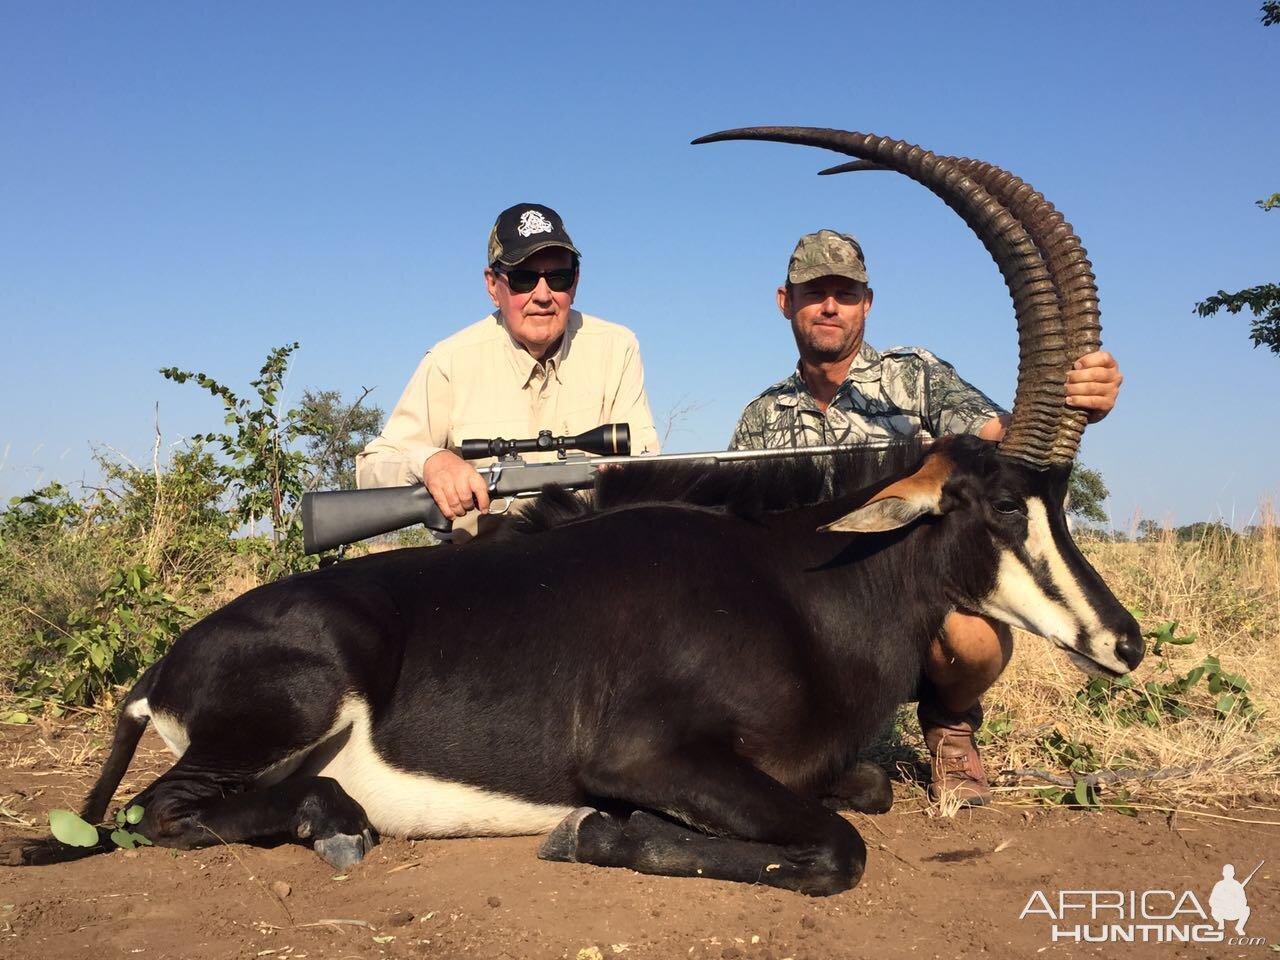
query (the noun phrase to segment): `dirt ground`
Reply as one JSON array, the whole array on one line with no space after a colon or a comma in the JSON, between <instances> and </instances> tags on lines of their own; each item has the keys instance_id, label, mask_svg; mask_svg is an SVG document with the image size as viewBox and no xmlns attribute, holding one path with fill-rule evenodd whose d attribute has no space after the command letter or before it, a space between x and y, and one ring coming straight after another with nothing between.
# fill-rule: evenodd
<instances>
[{"instance_id":1,"label":"dirt ground","mask_svg":"<svg viewBox=\"0 0 1280 960\"><path fill-rule=\"evenodd\" d=\"M999 804L946 819L903 786L893 813L877 817L850 815L870 848L865 878L853 891L825 899L724 882L670 879L536 860L539 838L383 842L363 863L340 876L304 847L257 848L240 845L189 852L142 848L41 868L0 868L0 958L288 958L474 957L487 958L816 960L851 957L904 958L1035 957L1176 958L1275 957L1280 939L1280 798L1256 797L1250 806L1172 814L1146 811L1138 817ZM0 728L0 840L43 834L50 807L77 807L98 770L101 738L69 726ZM1247 942L1157 942L1156 937L1217 935L1208 896L1229 862L1241 880L1265 858L1248 887ZM158 739L148 733L121 792L141 788L168 760ZM1136 942L1077 943L1076 936L1127 936Z\"/></svg>"}]
</instances>

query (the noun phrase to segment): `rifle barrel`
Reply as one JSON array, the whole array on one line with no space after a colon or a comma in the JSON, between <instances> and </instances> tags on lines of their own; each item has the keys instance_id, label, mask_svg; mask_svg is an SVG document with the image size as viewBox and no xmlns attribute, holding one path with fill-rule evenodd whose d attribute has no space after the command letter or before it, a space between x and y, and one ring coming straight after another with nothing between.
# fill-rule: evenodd
<instances>
[{"instance_id":1,"label":"rifle barrel","mask_svg":"<svg viewBox=\"0 0 1280 960\"><path fill-rule=\"evenodd\" d=\"M438 533L448 533L453 525L444 517L424 486L416 484L410 486L356 490L311 492L303 495L301 509L305 553L312 554L421 523ZM616 465L706 462L722 463L801 456L824 456L860 449L889 449L903 444L895 440L862 444L719 451L641 456L615 456L571 458L542 463L500 461L477 470L495 497L526 497L535 495L548 483L576 490L591 486L600 467Z\"/></svg>"},{"instance_id":2,"label":"rifle barrel","mask_svg":"<svg viewBox=\"0 0 1280 960\"><path fill-rule=\"evenodd\" d=\"M1242 888L1246 886L1266 861L1263 859L1246 878L1241 885Z\"/></svg>"}]
</instances>

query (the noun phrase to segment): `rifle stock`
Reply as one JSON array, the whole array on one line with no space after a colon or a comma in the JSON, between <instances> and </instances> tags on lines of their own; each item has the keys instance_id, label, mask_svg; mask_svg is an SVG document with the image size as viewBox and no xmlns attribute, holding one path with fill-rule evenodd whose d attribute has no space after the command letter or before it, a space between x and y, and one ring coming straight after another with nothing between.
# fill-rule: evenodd
<instances>
[{"instance_id":1,"label":"rifle stock","mask_svg":"<svg viewBox=\"0 0 1280 960\"><path fill-rule=\"evenodd\" d=\"M416 484L411 486L358 490L329 491L304 494L301 504L304 550L306 554L314 554L340 546L421 523L436 532L448 532L452 525L442 514L425 486Z\"/></svg>"},{"instance_id":2,"label":"rifle stock","mask_svg":"<svg viewBox=\"0 0 1280 960\"><path fill-rule=\"evenodd\" d=\"M438 534L449 534L453 523L444 517L425 486L416 484L411 486L355 490L309 492L303 495L300 509L305 554L313 554L382 534L420 524ZM494 499L535 495L548 483L576 491L593 485L598 466L603 463L631 462L630 456L591 459L573 458L547 463L526 463L520 460L504 461L478 470Z\"/></svg>"}]
</instances>

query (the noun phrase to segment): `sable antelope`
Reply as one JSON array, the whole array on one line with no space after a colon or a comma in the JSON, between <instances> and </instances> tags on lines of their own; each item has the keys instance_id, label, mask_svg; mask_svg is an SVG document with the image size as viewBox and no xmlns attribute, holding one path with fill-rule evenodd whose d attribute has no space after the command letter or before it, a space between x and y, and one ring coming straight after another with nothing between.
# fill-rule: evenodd
<instances>
[{"instance_id":1,"label":"sable antelope","mask_svg":"<svg viewBox=\"0 0 1280 960\"><path fill-rule=\"evenodd\" d=\"M851 761L900 701L913 696L926 648L949 610L961 606L1048 637L1087 669L1118 676L1138 664L1144 649L1138 626L1073 544L1063 510L1067 479L1086 415L1064 407L1066 371L1100 342L1096 290L1082 247L1055 209L1023 182L988 164L938 156L900 141L833 130L766 128L723 132L700 140L763 139L822 146L910 176L936 193L968 222L997 261L1013 296L1022 351L1012 422L1000 446L965 437L892 453L895 464L853 455L826 464L781 461L669 473L638 465L606 474L592 506L550 489L517 531L466 547L401 550L346 562L254 589L191 628L128 694L104 770L85 804L85 818L101 819L149 719L180 759L133 801L146 809L139 831L169 847L296 837L340 868L362 859L377 833L424 837L546 832L541 856L669 875L717 877L830 895L859 882L867 852L855 828L816 797L836 785L861 809L886 808L884 772Z\"/></svg>"}]
</instances>

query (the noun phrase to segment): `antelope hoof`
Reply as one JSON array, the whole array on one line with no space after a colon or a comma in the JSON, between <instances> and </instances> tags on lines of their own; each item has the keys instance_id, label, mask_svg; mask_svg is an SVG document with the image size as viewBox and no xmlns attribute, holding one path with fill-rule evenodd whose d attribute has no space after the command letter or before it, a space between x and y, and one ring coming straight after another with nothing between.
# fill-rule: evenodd
<instances>
[{"instance_id":1,"label":"antelope hoof","mask_svg":"<svg viewBox=\"0 0 1280 960\"><path fill-rule=\"evenodd\" d=\"M372 849L375 843L370 831L367 829L358 834L336 834L317 840L313 843L313 849L325 862L336 869L346 869L360 862Z\"/></svg>"},{"instance_id":2,"label":"antelope hoof","mask_svg":"<svg viewBox=\"0 0 1280 960\"><path fill-rule=\"evenodd\" d=\"M578 862L579 836L583 822L594 815L603 821L611 819L605 814L601 813L590 807L580 807L571 812L547 837L539 849L538 855L539 859L558 862Z\"/></svg>"}]
</instances>

